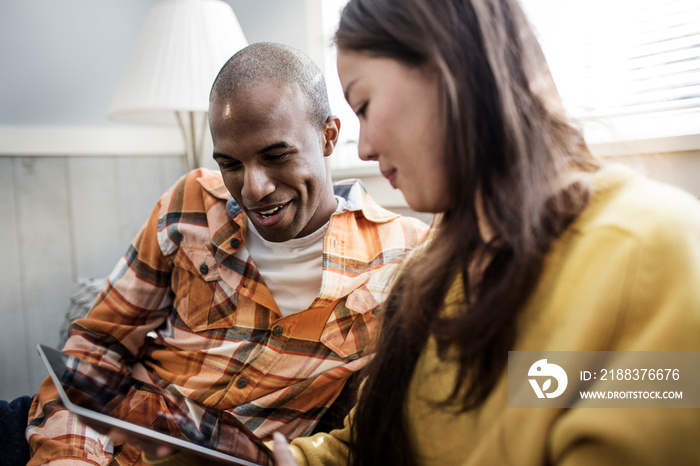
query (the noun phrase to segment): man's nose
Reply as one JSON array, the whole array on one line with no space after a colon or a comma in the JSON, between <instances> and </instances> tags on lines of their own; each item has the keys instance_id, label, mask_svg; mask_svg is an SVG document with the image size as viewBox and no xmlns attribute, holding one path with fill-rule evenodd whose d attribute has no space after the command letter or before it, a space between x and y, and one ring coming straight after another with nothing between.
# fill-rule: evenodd
<instances>
[{"instance_id":1,"label":"man's nose","mask_svg":"<svg viewBox=\"0 0 700 466\"><path fill-rule=\"evenodd\" d=\"M245 167L244 184L242 190L242 195L245 200L249 202L257 202L261 200L266 196L275 190L275 184L263 167Z\"/></svg>"}]
</instances>

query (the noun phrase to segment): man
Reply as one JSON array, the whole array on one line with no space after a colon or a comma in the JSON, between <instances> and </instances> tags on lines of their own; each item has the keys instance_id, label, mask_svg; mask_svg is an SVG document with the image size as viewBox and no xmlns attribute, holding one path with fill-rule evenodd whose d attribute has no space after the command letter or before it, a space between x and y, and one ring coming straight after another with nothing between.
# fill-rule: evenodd
<instances>
[{"instance_id":1,"label":"man","mask_svg":"<svg viewBox=\"0 0 700 466\"><path fill-rule=\"evenodd\" d=\"M376 328L375 311L384 298L404 254L423 239L427 227L416 219L402 218L377 206L357 183L345 182L333 186L327 161L337 143L340 121L331 115L322 74L308 57L284 45L255 43L233 56L220 72L212 88L209 114L215 154L222 174L202 169L189 173L161 197L152 214L112 274L88 316L75 322L64 350L101 365L132 374L140 380L177 390L190 398L236 415L260 438L269 438L275 430L292 437L310 433L341 391L349 377L366 363ZM112 446L108 439L86 428L66 410L56 407L53 384L46 380L32 406L27 437L34 454L29 465L60 458L107 465L113 457L119 465L140 463L140 452L129 445Z\"/></svg>"}]
</instances>

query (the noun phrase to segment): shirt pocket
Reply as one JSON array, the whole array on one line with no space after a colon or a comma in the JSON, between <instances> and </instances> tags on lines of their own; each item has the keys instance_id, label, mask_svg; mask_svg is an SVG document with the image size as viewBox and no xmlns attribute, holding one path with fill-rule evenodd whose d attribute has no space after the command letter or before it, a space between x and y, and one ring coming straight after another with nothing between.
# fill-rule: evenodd
<instances>
[{"instance_id":1,"label":"shirt pocket","mask_svg":"<svg viewBox=\"0 0 700 466\"><path fill-rule=\"evenodd\" d=\"M190 244L182 244L175 255L174 262L175 267L173 279L173 289L175 293L174 305L181 320L194 332L203 332L209 330L232 328L235 323L235 313L237 293L222 281L220 277L220 265L215 259L210 249L206 245Z\"/></svg>"},{"instance_id":2,"label":"shirt pocket","mask_svg":"<svg viewBox=\"0 0 700 466\"><path fill-rule=\"evenodd\" d=\"M378 329L377 314L382 304L386 299L397 274L399 264L388 264L383 267L368 274L366 281L348 294L336 307L330 315L321 335L321 342L327 347L344 359L356 359L374 351Z\"/></svg>"},{"instance_id":3,"label":"shirt pocket","mask_svg":"<svg viewBox=\"0 0 700 466\"><path fill-rule=\"evenodd\" d=\"M357 300L358 296L352 296L356 293L362 295L367 291L360 287L339 302L331 313L323 329L320 340L325 346L342 358L348 360L357 359L373 351L377 332L377 320L374 314L378 304L372 300Z\"/></svg>"}]
</instances>

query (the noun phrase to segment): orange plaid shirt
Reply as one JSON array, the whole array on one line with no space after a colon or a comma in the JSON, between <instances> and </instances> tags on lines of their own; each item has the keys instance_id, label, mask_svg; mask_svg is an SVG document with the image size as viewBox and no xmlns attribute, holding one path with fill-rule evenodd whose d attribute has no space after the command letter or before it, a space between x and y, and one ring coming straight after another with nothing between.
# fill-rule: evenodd
<instances>
[{"instance_id":1,"label":"orange plaid shirt","mask_svg":"<svg viewBox=\"0 0 700 466\"><path fill-rule=\"evenodd\" d=\"M277 430L292 438L309 433L338 395L349 377L366 364L373 348L377 307L384 301L404 255L423 240L429 228L420 221L391 213L374 203L358 182L346 181L335 184L335 192L347 200L345 209L333 214L323 241L323 277L319 295L306 311L283 317L245 247L247 220L216 172L201 168L188 174L162 196L154 211L108 279L88 316L75 322L64 350L81 358L131 375L140 380L177 390L189 398L233 414L261 439ZM32 406L27 434L33 456L29 464L43 464L51 460L82 461L93 464L137 464L141 453L128 446L113 446L108 439L85 427L70 413L58 405L52 381L45 380Z\"/></svg>"}]
</instances>

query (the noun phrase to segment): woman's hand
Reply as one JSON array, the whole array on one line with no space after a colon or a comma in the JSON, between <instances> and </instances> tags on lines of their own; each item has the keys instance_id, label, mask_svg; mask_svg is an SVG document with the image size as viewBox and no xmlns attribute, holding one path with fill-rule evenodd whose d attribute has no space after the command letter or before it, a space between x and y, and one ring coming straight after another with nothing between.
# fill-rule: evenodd
<instances>
[{"instance_id":1,"label":"woman's hand","mask_svg":"<svg viewBox=\"0 0 700 466\"><path fill-rule=\"evenodd\" d=\"M78 416L79 420L86 425L103 435L109 436L112 441L118 444L123 443L129 444L143 451L150 459L160 459L173 454L178 450L168 445L159 443L154 440L146 439L142 437L124 430L116 428L107 424L89 419L82 416Z\"/></svg>"},{"instance_id":2,"label":"woman's hand","mask_svg":"<svg viewBox=\"0 0 700 466\"><path fill-rule=\"evenodd\" d=\"M120 429L114 428L109 430L107 435L116 443L125 443L130 444L144 452L148 458L153 460L157 459L161 459L176 453L177 450L170 446L165 444L160 444L153 440L145 439Z\"/></svg>"},{"instance_id":3,"label":"woman's hand","mask_svg":"<svg viewBox=\"0 0 700 466\"><path fill-rule=\"evenodd\" d=\"M273 435L273 452L276 465L281 466L299 466L293 457L287 441L283 434L276 432Z\"/></svg>"}]
</instances>

